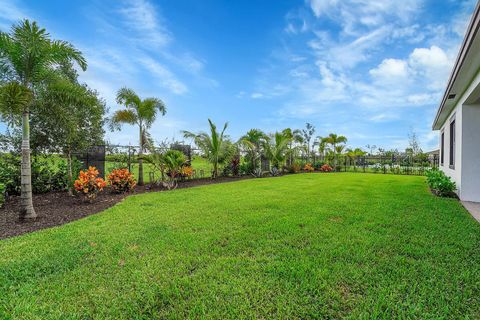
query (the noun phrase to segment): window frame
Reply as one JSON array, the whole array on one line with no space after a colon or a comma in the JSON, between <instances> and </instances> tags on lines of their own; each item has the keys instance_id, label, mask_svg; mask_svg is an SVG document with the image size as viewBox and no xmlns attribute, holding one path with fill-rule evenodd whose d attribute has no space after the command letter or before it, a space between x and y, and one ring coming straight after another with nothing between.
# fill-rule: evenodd
<instances>
[{"instance_id":1,"label":"window frame","mask_svg":"<svg viewBox=\"0 0 480 320\"><path fill-rule=\"evenodd\" d=\"M455 160L456 146L456 120L455 115L450 118L449 129L450 133L449 140L449 168L451 169L455 169L455 164L456 158Z\"/></svg>"},{"instance_id":2,"label":"window frame","mask_svg":"<svg viewBox=\"0 0 480 320\"><path fill-rule=\"evenodd\" d=\"M445 152L445 130L443 130L441 131L440 140L440 165L443 166L444 166Z\"/></svg>"}]
</instances>

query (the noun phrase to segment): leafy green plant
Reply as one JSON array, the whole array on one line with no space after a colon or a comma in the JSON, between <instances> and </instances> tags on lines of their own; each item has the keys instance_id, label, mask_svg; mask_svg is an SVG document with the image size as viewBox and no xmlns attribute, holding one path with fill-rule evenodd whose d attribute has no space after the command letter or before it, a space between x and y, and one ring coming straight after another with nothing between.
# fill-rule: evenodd
<instances>
[{"instance_id":1,"label":"leafy green plant","mask_svg":"<svg viewBox=\"0 0 480 320\"><path fill-rule=\"evenodd\" d=\"M440 170L436 169L432 169L425 172L426 178L427 178L427 182L429 186L436 195L443 197L453 197L456 189L456 185L454 181L452 181L450 177L446 176L444 172Z\"/></svg>"},{"instance_id":2,"label":"leafy green plant","mask_svg":"<svg viewBox=\"0 0 480 320\"><path fill-rule=\"evenodd\" d=\"M256 168L255 171L254 169L252 173L251 173L254 177L259 178L263 177L263 172L261 168Z\"/></svg>"},{"instance_id":3,"label":"leafy green plant","mask_svg":"<svg viewBox=\"0 0 480 320\"><path fill-rule=\"evenodd\" d=\"M281 175L280 174L280 170L276 167L272 167L270 170L270 175L274 177L277 176Z\"/></svg>"},{"instance_id":4,"label":"leafy green plant","mask_svg":"<svg viewBox=\"0 0 480 320\"><path fill-rule=\"evenodd\" d=\"M0 208L2 208L4 204L5 200L6 186L2 183L0 183Z\"/></svg>"}]
</instances>

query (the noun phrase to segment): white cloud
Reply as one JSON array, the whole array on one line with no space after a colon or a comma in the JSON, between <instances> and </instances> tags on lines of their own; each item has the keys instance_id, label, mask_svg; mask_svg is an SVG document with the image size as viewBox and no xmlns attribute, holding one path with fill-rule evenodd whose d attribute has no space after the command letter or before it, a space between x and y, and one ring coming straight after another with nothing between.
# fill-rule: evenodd
<instances>
[{"instance_id":1,"label":"white cloud","mask_svg":"<svg viewBox=\"0 0 480 320\"><path fill-rule=\"evenodd\" d=\"M159 23L160 18L155 7L149 2L145 0L126 0L123 7L119 11L124 19L124 24L128 27L138 32L141 37L138 41L147 41L147 45L163 46L170 42L172 37L170 33L163 24Z\"/></svg>"},{"instance_id":2,"label":"white cloud","mask_svg":"<svg viewBox=\"0 0 480 320\"><path fill-rule=\"evenodd\" d=\"M381 64L377 67L368 71L371 75L382 80L388 80L392 78L398 79L398 78L402 79L402 80L408 76L408 67L407 63L403 60L389 58L391 59L384 59Z\"/></svg>"},{"instance_id":3,"label":"white cloud","mask_svg":"<svg viewBox=\"0 0 480 320\"><path fill-rule=\"evenodd\" d=\"M186 93L188 91L187 86L176 78L176 77L168 68L157 61L147 56L143 56L137 60L142 64L144 68L148 71L160 81L161 86L168 89L172 92L178 95Z\"/></svg>"},{"instance_id":4,"label":"white cloud","mask_svg":"<svg viewBox=\"0 0 480 320\"><path fill-rule=\"evenodd\" d=\"M9 31L11 27L12 23L16 23L21 20L26 19L30 19L29 14L22 8L19 6L18 1L12 0L2 0L0 7L0 30L5 31Z\"/></svg>"}]
</instances>

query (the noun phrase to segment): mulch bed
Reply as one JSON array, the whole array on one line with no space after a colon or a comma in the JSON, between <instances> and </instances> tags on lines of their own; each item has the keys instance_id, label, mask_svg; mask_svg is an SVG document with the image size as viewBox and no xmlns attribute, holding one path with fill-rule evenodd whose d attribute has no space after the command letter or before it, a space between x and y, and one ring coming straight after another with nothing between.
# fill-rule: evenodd
<instances>
[{"instance_id":1,"label":"mulch bed","mask_svg":"<svg viewBox=\"0 0 480 320\"><path fill-rule=\"evenodd\" d=\"M43 194L34 194L33 201L38 217L34 220L27 220L23 221L19 220L19 215L20 197L11 197L7 200L3 209L0 209L0 239L4 239L38 230L60 225L100 212L112 206L121 201L126 197L133 194L139 194L147 192L159 192L167 190L159 186L137 186L133 192L125 194L115 194L106 189L98 195L96 199L93 203L89 203L79 196L69 196L67 192L54 192ZM216 179L193 179L178 183L178 188L185 188L217 183L236 181L251 178L250 176L245 176L241 177L220 177Z\"/></svg>"}]
</instances>

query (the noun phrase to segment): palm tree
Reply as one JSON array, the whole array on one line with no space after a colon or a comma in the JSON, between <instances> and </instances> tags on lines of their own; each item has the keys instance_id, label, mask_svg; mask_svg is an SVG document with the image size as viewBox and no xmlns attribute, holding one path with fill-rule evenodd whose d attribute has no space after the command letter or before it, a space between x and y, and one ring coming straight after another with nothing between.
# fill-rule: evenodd
<instances>
[{"instance_id":1,"label":"palm tree","mask_svg":"<svg viewBox=\"0 0 480 320\"><path fill-rule=\"evenodd\" d=\"M122 109L115 112L111 120L112 129L119 129L120 125L124 123L134 125L138 125L139 129L139 156L138 161L139 167L138 182L139 186L144 184L143 173L143 153L145 150L148 138L148 133L147 131L152 125L156 119L158 112L163 116L166 112L166 107L162 100L153 97L142 100L132 89L126 88L121 88L117 93L116 99L118 104L125 106L125 109Z\"/></svg>"},{"instance_id":2,"label":"palm tree","mask_svg":"<svg viewBox=\"0 0 480 320\"><path fill-rule=\"evenodd\" d=\"M228 137L224 134L228 126L228 122L224 124L222 131L218 132L215 124L209 119L208 120L210 128L210 134L204 132L194 133L187 131L183 131L184 137L193 139L195 144L202 150L209 161L213 166L213 171L212 178L216 178L218 175L218 165L227 159L230 152L231 143L229 142Z\"/></svg>"},{"instance_id":3,"label":"palm tree","mask_svg":"<svg viewBox=\"0 0 480 320\"><path fill-rule=\"evenodd\" d=\"M356 149L347 149L346 155L353 161L354 171L356 171L357 158L363 156L367 153L363 151L363 150L359 148L354 148Z\"/></svg>"},{"instance_id":4,"label":"palm tree","mask_svg":"<svg viewBox=\"0 0 480 320\"><path fill-rule=\"evenodd\" d=\"M277 132L273 135L268 137L264 143L265 156L272 162L273 166L277 168L277 169L281 169L280 165L285 161L286 155L289 148L289 144L293 138L292 136L285 132Z\"/></svg>"},{"instance_id":5,"label":"palm tree","mask_svg":"<svg viewBox=\"0 0 480 320\"><path fill-rule=\"evenodd\" d=\"M258 129L251 129L243 136L239 139L238 143L243 146L246 150L252 164L252 171L255 171L257 162L261 155L261 148L262 142L266 136L264 132Z\"/></svg>"},{"instance_id":6,"label":"palm tree","mask_svg":"<svg viewBox=\"0 0 480 320\"><path fill-rule=\"evenodd\" d=\"M339 135L332 133L330 133L328 137L325 138L325 142L331 145L334 157L334 167L335 171L337 167L337 146L340 144L345 143L347 142L347 138L345 136Z\"/></svg>"},{"instance_id":7,"label":"palm tree","mask_svg":"<svg viewBox=\"0 0 480 320\"><path fill-rule=\"evenodd\" d=\"M30 149L30 112L36 105L35 87L44 84L50 80L55 70L73 62L77 63L82 70L86 70L87 64L81 52L66 41L52 40L46 30L40 27L34 22L24 20L18 24L14 25L10 33L0 32L0 77L5 81L3 93L8 99L2 101L0 111L2 115L21 117L22 125L22 134L21 183L21 200L20 217L29 219L38 217L33 206L32 195Z\"/></svg>"}]
</instances>

